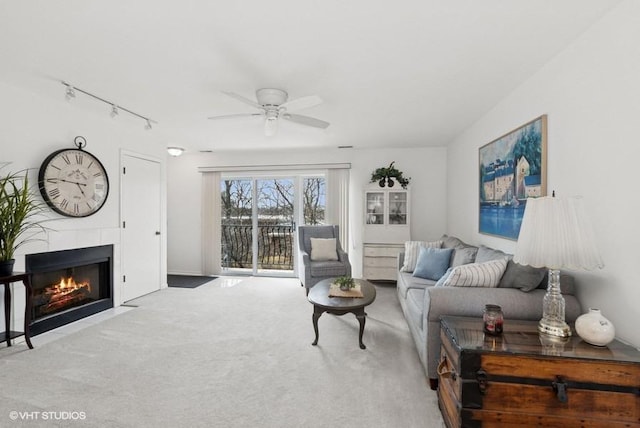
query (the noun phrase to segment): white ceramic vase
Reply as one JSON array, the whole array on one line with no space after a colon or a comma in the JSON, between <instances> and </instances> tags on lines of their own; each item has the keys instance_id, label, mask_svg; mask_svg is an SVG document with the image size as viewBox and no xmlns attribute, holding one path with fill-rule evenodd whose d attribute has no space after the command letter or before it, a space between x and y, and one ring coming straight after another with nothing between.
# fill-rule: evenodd
<instances>
[{"instance_id":1,"label":"white ceramic vase","mask_svg":"<svg viewBox=\"0 0 640 428\"><path fill-rule=\"evenodd\" d=\"M601 310L590 308L588 312L580 316L576 319L575 326L576 331L581 338L587 343L598 346L605 346L615 338L615 329L613 324L601 314Z\"/></svg>"}]
</instances>

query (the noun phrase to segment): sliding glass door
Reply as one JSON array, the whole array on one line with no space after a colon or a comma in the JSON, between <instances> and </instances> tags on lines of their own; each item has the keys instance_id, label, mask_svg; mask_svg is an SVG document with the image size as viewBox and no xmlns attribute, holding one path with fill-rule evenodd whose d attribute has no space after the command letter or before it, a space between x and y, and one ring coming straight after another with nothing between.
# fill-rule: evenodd
<instances>
[{"instance_id":1,"label":"sliding glass door","mask_svg":"<svg viewBox=\"0 0 640 428\"><path fill-rule=\"evenodd\" d=\"M326 181L324 176L303 176L301 179L301 196L300 201L302 206L300 210L302 215L298 222L304 225L314 225L325 224L326 212Z\"/></svg>"},{"instance_id":2,"label":"sliding glass door","mask_svg":"<svg viewBox=\"0 0 640 428\"><path fill-rule=\"evenodd\" d=\"M256 211L254 217L256 236L254 240L256 244L253 249L256 255L256 261L255 272L259 275L284 275L289 276L293 275L294 263L295 207L295 180L292 176L284 178L272 178L256 179L255 184L257 200Z\"/></svg>"},{"instance_id":3,"label":"sliding glass door","mask_svg":"<svg viewBox=\"0 0 640 428\"><path fill-rule=\"evenodd\" d=\"M325 219L326 189L324 176L307 174L294 176L271 176L225 177L221 180L221 258L222 268L228 273L236 273L256 275L294 276L296 259L296 224L323 224Z\"/></svg>"},{"instance_id":4,"label":"sliding glass door","mask_svg":"<svg viewBox=\"0 0 640 428\"><path fill-rule=\"evenodd\" d=\"M221 180L221 266L225 269L253 270L253 186L253 181L248 179Z\"/></svg>"}]
</instances>

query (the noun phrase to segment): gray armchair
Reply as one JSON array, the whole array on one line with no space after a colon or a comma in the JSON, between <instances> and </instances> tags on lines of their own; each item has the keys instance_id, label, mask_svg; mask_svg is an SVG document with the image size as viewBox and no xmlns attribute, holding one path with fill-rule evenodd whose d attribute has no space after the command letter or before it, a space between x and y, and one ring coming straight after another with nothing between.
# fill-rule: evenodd
<instances>
[{"instance_id":1,"label":"gray armchair","mask_svg":"<svg viewBox=\"0 0 640 428\"><path fill-rule=\"evenodd\" d=\"M337 225L331 225L327 226L298 226L299 249L301 254L302 270L300 273L300 279L303 286L308 290L314 286L317 282L327 278L351 275L351 266L347 254L341 247ZM336 238L336 249L338 260L321 260L315 261L311 260L311 238Z\"/></svg>"}]
</instances>

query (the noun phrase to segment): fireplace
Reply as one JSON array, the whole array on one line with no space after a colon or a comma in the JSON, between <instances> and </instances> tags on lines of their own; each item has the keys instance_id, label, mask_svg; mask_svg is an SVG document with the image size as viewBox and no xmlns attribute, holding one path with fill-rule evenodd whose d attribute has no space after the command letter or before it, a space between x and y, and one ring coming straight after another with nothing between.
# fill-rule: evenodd
<instances>
[{"instance_id":1,"label":"fireplace","mask_svg":"<svg viewBox=\"0 0 640 428\"><path fill-rule=\"evenodd\" d=\"M100 246L25 255L26 271L31 274L32 296L31 323L31 336L50 330L113 307L113 261L113 245Z\"/></svg>"}]
</instances>

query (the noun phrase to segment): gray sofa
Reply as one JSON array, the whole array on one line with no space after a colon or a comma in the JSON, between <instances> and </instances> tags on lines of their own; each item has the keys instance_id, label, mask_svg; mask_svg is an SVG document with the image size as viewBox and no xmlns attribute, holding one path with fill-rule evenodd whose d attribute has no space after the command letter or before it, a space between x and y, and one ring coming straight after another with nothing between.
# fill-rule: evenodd
<instances>
[{"instance_id":1,"label":"gray sofa","mask_svg":"<svg viewBox=\"0 0 640 428\"><path fill-rule=\"evenodd\" d=\"M418 354L433 389L437 388L437 368L440 356L440 317L444 315L456 316L481 317L486 304L496 304L502 307L505 319L532 320L538 321L542 316L543 297L546 291L547 277L543 270L537 274L545 277L532 275L533 268L520 266L510 261L500 283L497 288L441 286L435 286L437 281L416 277L410 272L399 271L404 261L404 252L399 255L398 266L397 292L400 304L417 348ZM477 247L466 244L457 238L445 235L439 239L443 241L442 248L454 248L451 262L457 265L511 256L502 252L481 246ZM573 322L581 313L581 307L574 293L574 282L572 277L561 274L561 287L565 300L565 317L567 322ZM526 281L531 282L534 277L534 285L518 287ZM540 281L537 287L529 291L522 291L534 287L538 280Z\"/></svg>"}]
</instances>

